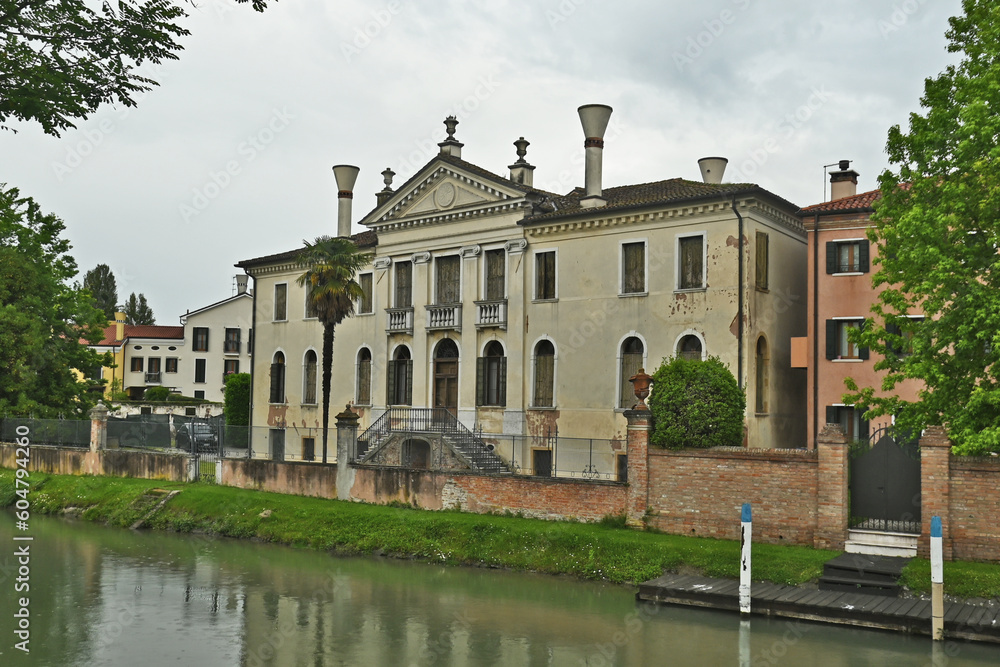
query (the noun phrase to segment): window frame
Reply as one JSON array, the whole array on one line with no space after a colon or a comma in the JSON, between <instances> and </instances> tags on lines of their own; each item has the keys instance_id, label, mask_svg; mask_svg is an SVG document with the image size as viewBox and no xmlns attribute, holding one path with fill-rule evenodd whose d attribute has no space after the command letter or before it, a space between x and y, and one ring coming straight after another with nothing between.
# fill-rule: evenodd
<instances>
[{"instance_id":1,"label":"window frame","mask_svg":"<svg viewBox=\"0 0 1000 667\"><path fill-rule=\"evenodd\" d=\"M210 333L208 327L192 327L192 352L209 352L209 343Z\"/></svg>"},{"instance_id":2,"label":"window frame","mask_svg":"<svg viewBox=\"0 0 1000 667\"><path fill-rule=\"evenodd\" d=\"M847 356L840 345L842 339L846 341L844 337L843 326L852 323L858 323L858 328L863 328L865 319L863 316L846 316L842 317L835 317L827 319L825 323L826 349L826 360L834 362L843 362L854 363L869 360L869 348L862 346L857 346L857 356ZM848 351L851 344L847 341Z\"/></svg>"},{"instance_id":3,"label":"window frame","mask_svg":"<svg viewBox=\"0 0 1000 667\"><path fill-rule=\"evenodd\" d=\"M362 296L359 297L356 308L356 314L361 316L374 314L375 309L374 306L374 271L365 271L358 274L358 284L362 291ZM368 279L369 284L367 292L367 301L368 308L366 311L364 308L366 298L365 295L364 277Z\"/></svg>"},{"instance_id":4,"label":"window frame","mask_svg":"<svg viewBox=\"0 0 1000 667\"><path fill-rule=\"evenodd\" d=\"M867 441L871 433L870 422L863 417L864 411L858 409L852 404L835 403L826 406L826 416L827 422L843 426L839 411L848 409L852 411L852 431L845 434L849 442L854 441ZM830 421L832 410L835 417L835 421ZM853 431L855 426L857 427L857 436L855 436Z\"/></svg>"},{"instance_id":5,"label":"window frame","mask_svg":"<svg viewBox=\"0 0 1000 667\"><path fill-rule=\"evenodd\" d=\"M164 373L178 373L179 358L177 357L166 357L164 360Z\"/></svg>"},{"instance_id":6,"label":"window frame","mask_svg":"<svg viewBox=\"0 0 1000 667\"><path fill-rule=\"evenodd\" d=\"M477 358L476 379L476 406L489 408L506 407L507 363L507 350L500 340L489 340L483 347L482 354ZM501 350L501 355L489 355L486 351L495 345ZM495 374L495 383L491 381L491 374Z\"/></svg>"},{"instance_id":7,"label":"window frame","mask_svg":"<svg viewBox=\"0 0 1000 667\"><path fill-rule=\"evenodd\" d=\"M704 361L708 358L707 351L707 343L702 333L692 329L687 329L680 334L675 340L672 348L674 357L681 357L681 352L680 348L683 341L688 337L693 337L698 340L701 346L701 356L700 360Z\"/></svg>"},{"instance_id":8,"label":"window frame","mask_svg":"<svg viewBox=\"0 0 1000 667\"><path fill-rule=\"evenodd\" d=\"M549 302L558 301L559 295L558 264L559 266L558 248L549 248L533 251L532 268L533 273L532 302ZM538 264L540 256L550 254L553 256L552 265L553 282L552 289L552 296L548 297L539 295L539 266Z\"/></svg>"},{"instance_id":9,"label":"window frame","mask_svg":"<svg viewBox=\"0 0 1000 667\"><path fill-rule=\"evenodd\" d=\"M617 381L617 392L616 409L621 410L630 409L638 400L634 396L629 379L640 369L645 368L648 357L648 346L644 338L637 332L631 331L621 338L618 343L616 359ZM642 347L641 360L635 372L629 373L625 367L625 355L624 348L626 343L634 338ZM629 395L626 396L626 386L630 388Z\"/></svg>"},{"instance_id":10,"label":"window frame","mask_svg":"<svg viewBox=\"0 0 1000 667\"><path fill-rule=\"evenodd\" d=\"M287 322L288 310L288 282L282 282L280 283L275 283L273 287L272 298L272 322ZM284 294L282 299L283 311L280 318L278 316L278 293L279 287L283 289Z\"/></svg>"},{"instance_id":11,"label":"window frame","mask_svg":"<svg viewBox=\"0 0 1000 667\"><path fill-rule=\"evenodd\" d=\"M207 358L196 358L194 361L194 376L193 382L197 384L205 384L207 381ZM197 378L201 377L200 380Z\"/></svg>"},{"instance_id":12,"label":"window frame","mask_svg":"<svg viewBox=\"0 0 1000 667\"><path fill-rule=\"evenodd\" d=\"M483 249L482 276L482 299L487 301L504 300L508 298L507 271L508 253L504 246L500 246L495 248ZM501 265L503 271L501 296L497 297L491 297L489 289L490 285L489 258L497 256L499 254Z\"/></svg>"},{"instance_id":13,"label":"window frame","mask_svg":"<svg viewBox=\"0 0 1000 667\"><path fill-rule=\"evenodd\" d=\"M312 303L310 298L313 287L311 284L307 283L304 287L303 292L303 320L318 320L318 312L312 312ZM287 294L286 296L286 304L287 302Z\"/></svg>"},{"instance_id":14,"label":"window frame","mask_svg":"<svg viewBox=\"0 0 1000 667\"><path fill-rule=\"evenodd\" d=\"M224 362L223 375L224 377L231 374L239 374L239 359L225 359ZM228 369L232 368L232 370Z\"/></svg>"},{"instance_id":15,"label":"window frame","mask_svg":"<svg viewBox=\"0 0 1000 667\"><path fill-rule=\"evenodd\" d=\"M913 333L912 329L904 332L899 325L893 324L887 324L886 327L887 332L892 333L903 338L906 343L909 343ZM887 342L887 348L894 354L897 359L904 359L912 355L912 351L902 350L896 348ZM919 325L926 320L926 316L922 315L907 315L901 317ZM909 339L905 334L910 333Z\"/></svg>"},{"instance_id":16,"label":"window frame","mask_svg":"<svg viewBox=\"0 0 1000 667\"><path fill-rule=\"evenodd\" d=\"M317 405L318 401L319 357L314 348L310 347L304 351L302 359L302 375L301 404L306 405L313 406ZM309 356L311 352L314 360L314 365L312 382L310 384L309 371ZM312 391L312 400L309 400L309 391L310 387Z\"/></svg>"},{"instance_id":17,"label":"window frame","mask_svg":"<svg viewBox=\"0 0 1000 667\"><path fill-rule=\"evenodd\" d=\"M699 231L695 232L679 233L675 235L675 292L690 292L705 291L707 288L707 231ZM682 240L693 238L701 237L701 278L700 285L695 287L682 287L683 266L681 252L681 246Z\"/></svg>"},{"instance_id":18,"label":"window frame","mask_svg":"<svg viewBox=\"0 0 1000 667\"><path fill-rule=\"evenodd\" d=\"M557 369L558 349L554 341L547 336L543 336L535 341L531 348L531 396L530 409L536 409L540 410L551 409L556 409L557 403L556 390L558 386L557 377ZM539 404L537 379L538 373L538 357L547 355L538 355L538 349L542 342L548 342L552 348L553 352L552 357L551 386L549 389L551 395L550 405L543 405Z\"/></svg>"},{"instance_id":19,"label":"window frame","mask_svg":"<svg viewBox=\"0 0 1000 667\"><path fill-rule=\"evenodd\" d=\"M648 239L644 238L638 239L624 239L619 242L619 246L618 295L625 297L646 296L649 292L649 264ZM625 251L625 246L635 246L641 244L643 253L642 262L642 289L635 291L625 291L625 285L626 279L625 272L626 268Z\"/></svg>"},{"instance_id":20,"label":"window frame","mask_svg":"<svg viewBox=\"0 0 1000 667\"><path fill-rule=\"evenodd\" d=\"M765 336L761 334L757 339L755 347L755 371L754 380L755 384L754 409L755 414L760 415L769 414L770 402L770 346ZM763 343L763 354L761 354L761 347Z\"/></svg>"},{"instance_id":21,"label":"window frame","mask_svg":"<svg viewBox=\"0 0 1000 667\"><path fill-rule=\"evenodd\" d=\"M269 404L286 404L286 391L287 363L286 356L282 350L278 349L273 353L269 373ZM276 366L280 366L280 374L276 382L274 373ZM281 358L280 362L275 361L279 354ZM274 400L276 394L280 394L278 400Z\"/></svg>"},{"instance_id":22,"label":"window frame","mask_svg":"<svg viewBox=\"0 0 1000 667\"><path fill-rule=\"evenodd\" d=\"M224 354L240 354L242 345L241 337L242 339L241 328L237 327L226 327L224 335ZM230 336L232 332L235 332L235 337Z\"/></svg>"},{"instance_id":23,"label":"window frame","mask_svg":"<svg viewBox=\"0 0 1000 667\"><path fill-rule=\"evenodd\" d=\"M462 274L463 272L462 257L460 253L447 253L433 257L433 296L432 305L454 305L461 304L463 300L463 285ZM445 302L439 293L440 289L440 268L442 260L452 260L455 262L457 277L457 289L456 300Z\"/></svg>"},{"instance_id":24,"label":"window frame","mask_svg":"<svg viewBox=\"0 0 1000 667\"><path fill-rule=\"evenodd\" d=\"M392 358L387 365L386 390L387 406L412 406L413 400L413 354L409 346L402 344L393 349ZM406 353L406 358L397 358L403 349ZM401 402L398 389L402 388L404 395ZM397 379L401 370L403 381Z\"/></svg>"},{"instance_id":25,"label":"window frame","mask_svg":"<svg viewBox=\"0 0 1000 667\"><path fill-rule=\"evenodd\" d=\"M134 356L130 358L130 372L137 372L141 373L144 372L144 357L140 356Z\"/></svg>"},{"instance_id":26,"label":"window frame","mask_svg":"<svg viewBox=\"0 0 1000 667\"><path fill-rule=\"evenodd\" d=\"M357 351L355 357L356 361L355 368L355 405L366 406L372 405L372 375L373 355L369 346L363 345ZM362 397L362 375L363 371L362 366L363 362L367 362L367 389L368 393L367 397ZM362 352L367 352L369 357L365 360L361 359Z\"/></svg>"},{"instance_id":27,"label":"window frame","mask_svg":"<svg viewBox=\"0 0 1000 667\"><path fill-rule=\"evenodd\" d=\"M755 289L765 292L769 291L769 233L761 231L756 231L755 236ZM760 260L763 253L763 262ZM761 265L763 263L763 270Z\"/></svg>"},{"instance_id":28,"label":"window frame","mask_svg":"<svg viewBox=\"0 0 1000 667\"><path fill-rule=\"evenodd\" d=\"M413 308L413 273L414 267L412 259L404 259L394 263L392 274L393 289L392 296L393 308ZM399 276L404 265L408 265L407 299L407 303L402 303L400 299L400 285Z\"/></svg>"},{"instance_id":29,"label":"window frame","mask_svg":"<svg viewBox=\"0 0 1000 667\"><path fill-rule=\"evenodd\" d=\"M826 274L834 276L856 276L870 273L871 246L867 238L859 237L855 238L834 239L826 242ZM856 270L841 271L840 256L840 247L844 245L853 245L858 244L858 265Z\"/></svg>"}]
</instances>

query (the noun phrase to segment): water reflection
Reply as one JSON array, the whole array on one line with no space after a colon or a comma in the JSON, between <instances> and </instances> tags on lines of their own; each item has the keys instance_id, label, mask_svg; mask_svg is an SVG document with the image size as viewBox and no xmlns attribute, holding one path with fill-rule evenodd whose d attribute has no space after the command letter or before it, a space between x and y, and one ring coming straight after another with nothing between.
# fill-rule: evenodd
<instances>
[{"instance_id":1,"label":"water reflection","mask_svg":"<svg viewBox=\"0 0 1000 667\"><path fill-rule=\"evenodd\" d=\"M931 643L928 639L761 618L742 624L736 615L635 604L632 591L617 586L485 569L455 568L380 559L349 559L252 543L145 532L138 533L55 519L34 518L31 575L32 653L27 658L12 648L13 581L10 558L0 557L0 631L0 665L191 665L273 667L308 665L671 665L931 665ZM1000 663L1000 647L958 643L958 655L942 655L944 665L978 665ZM0 513L0 544L11 544L12 518Z\"/></svg>"}]
</instances>

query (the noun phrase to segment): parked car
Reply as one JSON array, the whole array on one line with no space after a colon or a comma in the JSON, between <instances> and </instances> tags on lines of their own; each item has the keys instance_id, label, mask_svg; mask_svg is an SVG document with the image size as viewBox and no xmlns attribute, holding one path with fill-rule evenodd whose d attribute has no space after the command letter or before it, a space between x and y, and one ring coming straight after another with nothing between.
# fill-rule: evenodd
<instances>
[{"instance_id":1,"label":"parked car","mask_svg":"<svg viewBox=\"0 0 1000 667\"><path fill-rule=\"evenodd\" d=\"M184 450L205 452L217 450L219 445L218 436L209 424L202 422L193 422L178 426L176 433L176 446Z\"/></svg>"}]
</instances>

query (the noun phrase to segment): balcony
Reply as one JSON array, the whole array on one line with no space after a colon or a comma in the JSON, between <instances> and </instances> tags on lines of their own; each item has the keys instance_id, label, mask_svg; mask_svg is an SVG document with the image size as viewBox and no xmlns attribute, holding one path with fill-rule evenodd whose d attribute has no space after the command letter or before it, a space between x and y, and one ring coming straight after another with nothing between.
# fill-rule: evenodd
<instances>
[{"instance_id":1,"label":"balcony","mask_svg":"<svg viewBox=\"0 0 1000 667\"><path fill-rule=\"evenodd\" d=\"M461 304L448 304L446 305L429 305L425 306L427 313L427 331L444 330L450 330L461 331L461 318L462 308Z\"/></svg>"},{"instance_id":2,"label":"balcony","mask_svg":"<svg viewBox=\"0 0 1000 667\"><path fill-rule=\"evenodd\" d=\"M386 332L390 334L398 333L413 334L413 315L414 309L411 307L403 308L386 308L388 322Z\"/></svg>"},{"instance_id":3,"label":"balcony","mask_svg":"<svg viewBox=\"0 0 1000 667\"><path fill-rule=\"evenodd\" d=\"M236 341L226 340L224 343L224 354L240 354L240 341Z\"/></svg>"},{"instance_id":4,"label":"balcony","mask_svg":"<svg viewBox=\"0 0 1000 667\"><path fill-rule=\"evenodd\" d=\"M477 312L476 325L477 329L492 328L498 328L506 330L507 320L507 299L494 300L476 301Z\"/></svg>"},{"instance_id":5,"label":"balcony","mask_svg":"<svg viewBox=\"0 0 1000 667\"><path fill-rule=\"evenodd\" d=\"M161 384L161 373L158 371L154 372L145 372L145 383L148 385L157 385Z\"/></svg>"}]
</instances>

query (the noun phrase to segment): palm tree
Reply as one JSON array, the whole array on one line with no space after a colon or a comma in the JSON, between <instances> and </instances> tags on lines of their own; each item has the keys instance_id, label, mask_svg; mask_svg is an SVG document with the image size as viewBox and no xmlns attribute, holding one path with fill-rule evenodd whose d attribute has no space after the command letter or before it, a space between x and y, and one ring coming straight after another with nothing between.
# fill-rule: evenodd
<instances>
[{"instance_id":1,"label":"palm tree","mask_svg":"<svg viewBox=\"0 0 1000 667\"><path fill-rule=\"evenodd\" d=\"M335 326L354 313L354 301L362 297L362 288L355 279L356 273L370 261L370 255L360 251L355 243L349 239L320 236L312 243L303 240L305 248L299 257L299 264L308 268L296 281L301 286L307 286L307 300L311 310L323 325L322 368L322 416L323 438L322 442L323 462L327 463L329 411L333 346Z\"/></svg>"}]
</instances>

